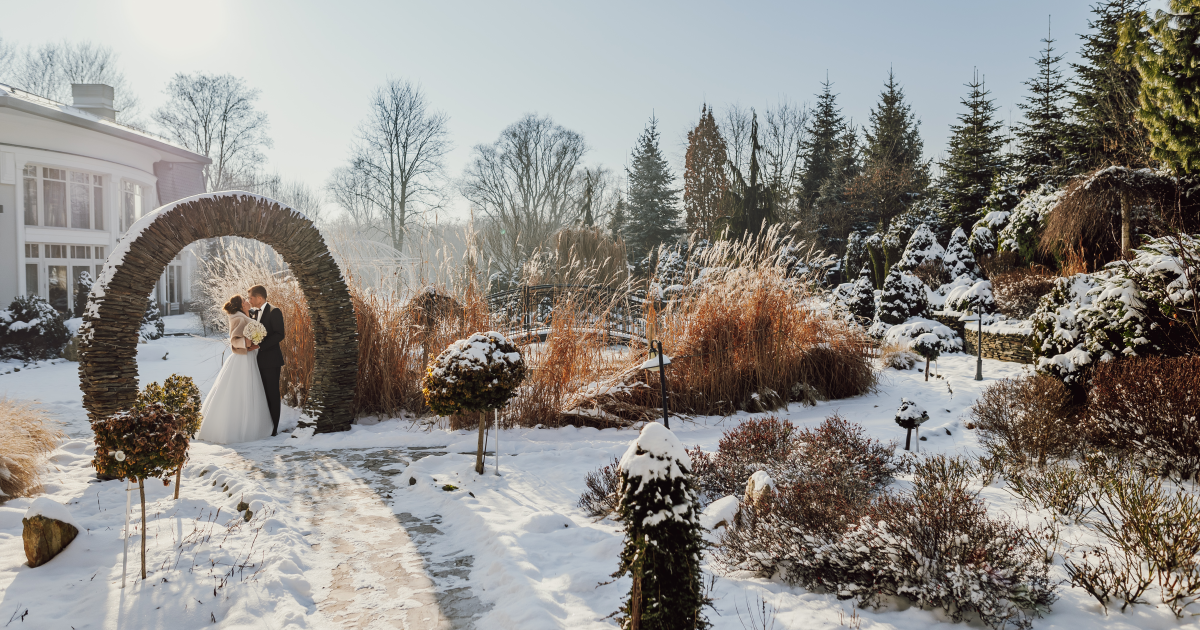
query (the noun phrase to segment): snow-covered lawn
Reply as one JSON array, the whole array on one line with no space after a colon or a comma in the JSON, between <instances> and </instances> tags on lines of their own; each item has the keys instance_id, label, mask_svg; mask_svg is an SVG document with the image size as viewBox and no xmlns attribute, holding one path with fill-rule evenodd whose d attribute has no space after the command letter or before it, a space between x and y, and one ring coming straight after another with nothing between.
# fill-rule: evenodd
<instances>
[{"instance_id":1,"label":"snow-covered lawn","mask_svg":"<svg viewBox=\"0 0 1200 630\"><path fill-rule=\"evenodd\" d=\"M178 503L160 483L148 483L150 580L135 580L138 538L131 539L130 588L120 591L122 481L97 482L88 469L90 433L81 405L75 363L56 362L0 376L0 395L39 400L63 420L72 439L56 452L46 483L47 496L67 504L84 531L62 556L35 570L24 566L20 518L31 500L18 498L0 506L0 624L28 609L27 627L132 628L210 626L214 617L224 627L396 627L386 622L409 615L408 627L436 627L439 619L450 619L449 628L615 628L609 617L630 587L627 578L609 583L621 545L621 528L609 519L594 523L576 505L586 474L620 456L636 434L632 431L565 428L505 430L500 437L500 477L490 456L484 476L473 473L475 433L431 429L407 420L370 418L341 434L277 438L231 448L195 443ZM922 452L973 453L978 447L976 435L964 427L967 410L988 383L1025 373L1025 365L984 360L984 382L974 381L975 357L945 354L935 367L942 377L925 381L921 370L883 370L876 394L779 412L797 426L814 426L833 412L862 425L874 438L902 440L905 432L892 421L903 396L917 402L931 414L918 443ZM850 602L758 578L717 576L711 594L717 606L707 614L718 630L751 627L747 611L764 601L776 614L776 628L925 628L946 619L898 602L882 610L855 610ZM139 347L139 369L144 383L176 372L191 375L206 392L220 366L223 340L170 336ZM1034 622L1036 628L1173 628L1181 625L1167 610L1144 606L1106 615L1083 591L1062 585L1051 615ZM684 444L714 451L723 432L750 416L672 418L672 428ZM991 509L1023 522L1032 518L998 481L980 493ZM259 508L248 523L235 510L242 497ZM1066 579L1062 566L1054 566L1052 578Z\"/></svg>"}]
</instances>

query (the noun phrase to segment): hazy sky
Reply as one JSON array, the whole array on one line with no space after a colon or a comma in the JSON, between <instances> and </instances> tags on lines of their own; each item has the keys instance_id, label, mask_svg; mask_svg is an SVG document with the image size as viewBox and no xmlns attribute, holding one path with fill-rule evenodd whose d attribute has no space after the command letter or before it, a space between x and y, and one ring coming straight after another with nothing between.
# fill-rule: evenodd
<instances>
[{"instance_id":1,"label":"hazy sky","mask_svg":"<svg viewBox=\"0 0 1200 630\"><path fill-rule=\"evenodd\" d=\"M1005 119L1020 120L1018 108L1051 17L1056 46L1073 61L1090 12L1085 0L782 2L401 2L210 0L190 3L136 0L43 3L4 1L0 37L21 45L58 40L88 40L113 47L146 112L161 104L163 87L175 72L232 73L262 91L259 105L271 118L270 168L317 186L324 183L330 170L344 162L354 129L364 117L369 94L389 76L421 82L435 107L448 113L455 149L447 162L450 175L459 176L474 144L494 141L501 129L529 111L550 115L559 123L583 134L591 148L586 162L620 169L652 111L658 116L668 157L681 166L685 133L695 124L701 104L766 107L782 99L811 102L827 72L847 116L864 123L891 65L922 123L927 155L940 155L974 67L984 75Z\"/></svg>"}]
</instances>

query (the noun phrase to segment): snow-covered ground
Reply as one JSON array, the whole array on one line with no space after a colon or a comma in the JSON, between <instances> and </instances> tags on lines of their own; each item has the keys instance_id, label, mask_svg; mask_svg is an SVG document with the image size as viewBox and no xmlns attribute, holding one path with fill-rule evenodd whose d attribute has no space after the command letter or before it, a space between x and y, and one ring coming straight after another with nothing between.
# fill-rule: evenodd
<instances>
[{"instance_id":1,"label":"snow-covered ground","mask_svg":"<svg viewBox=\"0 0 1200 630\"><path fill-rule=\"evenodd\" d=\"M16 499L0 505L0 624L14 614L28 627L132 628L208 626L216 618L221 627L589 628L615 628L610 616L629 587L627 578L610 582L623 539L617 522L591 520L576 505L586 474L620 456L636 434L632 431L565 428L505 430L500 437L500 477L490 456L484 476L474 474L474 432L450 432L400 419L367 419L342 434L284 436L229 448L195 442L178 503L160 483L147 484L150 580L135 580L138 537L131 538L130 587L120 591L122 481L96 482L88 467L90 432L81 406L76 364L59 361L0 375L0 395L40 401L66 424L69 440L55 454L46 482L46 495L66 504L83 531L64 555L35 570L24 566L20 520L31 499ZM779 412L797 426L814 426L834 412L863 425L876 438L904 440L893 418L903 396L929 411L919 448L927 452L970 453L978 448L976 435L964 427L967 410L988 383L1025 373L1025 366L985 359L983 382L974 381L975 357L944 355L927 383L921 370L884 370L875 394ZM881 610L855 610L851 603L765 579L716 576L711 594L717 605L707 614L717 629L751 628L748 610L765 601L780 628L923 628L948 621L938 614L897 604ZM160 380L174 372L191 375L205 392L219 369L224 341L194 337L169 337L138 346L142 382ZM1107 615L1083 592L1063 584L1051 614L1035 622L1035 628L1172 628L1181 625L1168 611L1145 605ZM672 428L684 444L714 451L723 432L750 416L672 418ZM1032 518L998 481L981 491L991 510L1022 520ZM248 523L235 507L242 500L255 503ZM166 318L169 332L194 325L181 318ZM1052 577L1066 579L1062 566L1054 566Z\"/></svg>"}]
</instances>

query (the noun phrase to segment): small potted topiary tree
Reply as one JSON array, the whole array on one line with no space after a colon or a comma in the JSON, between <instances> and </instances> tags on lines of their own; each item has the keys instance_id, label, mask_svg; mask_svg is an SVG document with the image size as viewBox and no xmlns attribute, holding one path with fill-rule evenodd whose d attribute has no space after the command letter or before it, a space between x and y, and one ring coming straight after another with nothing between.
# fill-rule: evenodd
<instances>
[{"instance_id":1,"label":"small potted topiary tree","mask_svg":"<svg viewBox=\"0 0 1200 630\"><path fill-rule=\"evenodd\" d=\"M693 630L711 627L701 610L711 602L704 596L700 565L703 543L697 496L690 472L691 459L677 437L661 423L647 423L620 461L619 520L626 525L624 545L615 579L628 574L632 579L631 592L616 615L620 627L627 630Z\"/></svg>"},{"instance_id":2,"label":"small potted topiary tree","mask_svg":"<svg viewBox=\"0 0 1200 630\"><path fill-rule=\"evenodd\" d=\"M165 486L169 484L171 473L177 470L185 460L189 439L179 418L170 412L160 402L142 406L92 423L96 448L93 464L101 475L110 478L137 479L142 513L141 560L141 578L146 580L146 516L144 480L148 478L162 478Z\"/></svg>"},{"instance_id":3,"label":"small potted topiary tree","mask_svg":"<svg viewBox=\"0 0 1200 630\"><path fill-rule=\"evenodd\" d=\"M930 361L936 360L940 355L942 341L935 333L930 332L919 335L912 342L911 349L926 360L925 373L925 380L928 381Z\"/></svg>"},{"instance_id":4,"label":"small potted topiary tree","mask_svg":"<svg viewBox=\"0 0 1200 630\"><path fill-rule=\"evenodd\" d=\"M910 450L912 431L928 420L929 418L928 412L914 402L902 397L901 405L894 420L898 425L907 430L905 448L905 450Z\"/></svg>"},{"instance_id":5,"label":"small potted topiary tree","mask_svg":"<svg viewBox=\"0 0 1200 630\"><path fill-rule=\"evenodd\" d=\"M469 338L456 341L430 363L422 387L427 405L436 413L447 416L455 413L496 411L506 405L526 376L526 366L518 349L502 335L496 332L474 333ZM476 472L482 475L486 415L480 418Z\"/></svg>"},{"instance_id":6,"label":"small potted topiary tree","mask_svg":"<svg viewBox=\"0 0 1200 630\"><path fill-rule=\"evenodd\" d=\"M182 424L182 430L191 440L198 432L202 423L202 416L200 412L202 404L200 392L191 377L174 374L165 380L161 386L156 382L148 384L139 394L135 407L143 409L157 403L162 405L167 411L175 415ZM174 498L179 499L182 465L182 461L175 474L176 479Z\"/></svg>"}]
</instances>

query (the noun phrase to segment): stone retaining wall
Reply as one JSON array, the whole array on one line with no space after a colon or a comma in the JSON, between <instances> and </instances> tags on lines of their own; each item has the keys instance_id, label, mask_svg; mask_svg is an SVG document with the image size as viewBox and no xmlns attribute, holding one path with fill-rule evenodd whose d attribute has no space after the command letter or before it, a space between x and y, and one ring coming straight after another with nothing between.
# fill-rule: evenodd
<instances>
[{"instance_id":1,"label":"stone retaining wall","mask_svg":"<svg viewBox=\"0 0 1200 630\"><path fill-rule=\"evenodd\" d=\"M1019 334L998 334L984 331L982 335L983 357L1000 360L1028 364L1034 363L1034 355L1028 347L1030 343L1029 335ZM958 320L958 316L947 316L935 314L934 318L941 323L953 329L963 339L964 352L973 355L978 354L977 340L981 337L977 329L973 328L969 332L965 330L965 323Z\"/></svg>"}]
</instances>

